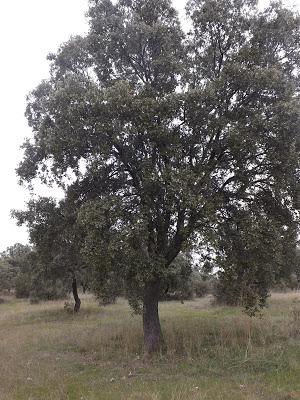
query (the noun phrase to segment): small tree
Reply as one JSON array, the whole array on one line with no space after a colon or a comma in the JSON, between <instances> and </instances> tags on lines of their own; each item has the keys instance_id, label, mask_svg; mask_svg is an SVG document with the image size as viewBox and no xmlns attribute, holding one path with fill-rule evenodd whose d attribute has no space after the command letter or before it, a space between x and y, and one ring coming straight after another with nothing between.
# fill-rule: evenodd
<instances>
[{"instance_id":1,"label":"small tree","mask_svg":"<svg viewBox=\"0 0 300 400\"><path fill-rule=\"evenodd\" d=\"M26 211L14 211L13 214L18 221L19 225L26 224L29 229L30 239L34 245L40 262L40 271L46 280L52 279L54 285L53 289L59 285L71 288L74 299L74 312L80 311L81 301L78 294L78 284L80 283L85 289L88 285L86 271L85 273L86 266L80 254L81 246L81 241L83 238L82 232L76 224L78 210L75 206L72 197L57 204L55 200L50 198L41 198L35 201L33 200L28 203L28 207ZM43 293L42 288L39 293Z\"/></svg>"},{"instance_id":2,"label":"small tree","mask_svg":"<svg viewBox=\"0 0 300 400\"><path fill-rule=\"evenodd\" d=\"M288 205L277 204L278 199L274 199L271 193L265 190L261 195L257 195L255 201L248 204L247 208L241 208L231 205L227 207L222 216L222 220L218 225L216 240L214 267L216 266L218 279L215 288L216 301L230 305L246 304L248 313L253 314L264 305L268 294L268 289L273 287L281 279L288 279L295 270L297 265L296 254L297 233L298 227L291 214ZM264 204L262 209L260 203Z\"/></svg>"},{"instance_id":3,"label":"small tree","mask_svg":"<svg viewBox=\"0 0 300 400\"><path fill-rule=\"evenodd\" d=\"M10 289L14 289L17 297L28 297L30 290L30 284L29 273L31 269L31 259L32 247L18 243L17 243L12 246L8 247L5 252L2 253L2 262L4 262L7 267L7 272L9 272L10 280Z\"/></svg>"},{"instance_id":4,"label":"small tree","mask_svg":"<svg viewBox=\"0 0 300 400\"><path fill-rule=\"evenodd\" d=\"M264 11L258 11L255 0L189 0L186 11L193 27L187 35L183 33L177 13L168 0L91 0L88 14L90 29L86 37L75 37L61 47L57 54L51 55L51 77L29 95L26 115L35 136L24 144L25 156L18 170L19 178L28 182L37 177L64 185L65 179L71 171L81 205L78 220L86 234L83 253L102 283L122 276L133 306L142 305L145 346L147 353L160 349L162 338L157 302L174 261L180 252L190 249L193 243L210 239L223 221L222 216L229 205L248 210L256 203L258 216L266 214L269 206L266 201L255 201L265 193L288 211L287 225L299 204L299 66L300 21L298 16L277 2ZM259 304L266 295L268 283L266 279L252 286ZM248 279L257 281L254 268Z\"/></svg>"},{"instance_id":5,"label":"small tree","mask_svg":"<svg viewBox=\"0 0 300 400\"><path fill-rule=\"evenodd\" d=\"M15 269L4 259L3 260L1 256L0 261L0 293L3 291L11 292L15 287L16 273Z\"/></svg>"},{"instance_id":6,"label":"small tree","mask_svg":"<svg viewBox=\"0 0 300 400\"><path fill-rule=\"evenodd\" d=\"M17 298L28 298L42 300L53 300L63 298L65 297L67 292L65 284L49 274L49 265L42 263L36 250L30 246L17 243L9 248L2 254L2 258L0 262L0 277L2 278L0 281L0 289L13 290Z\"/></svg>"}]
</instances>

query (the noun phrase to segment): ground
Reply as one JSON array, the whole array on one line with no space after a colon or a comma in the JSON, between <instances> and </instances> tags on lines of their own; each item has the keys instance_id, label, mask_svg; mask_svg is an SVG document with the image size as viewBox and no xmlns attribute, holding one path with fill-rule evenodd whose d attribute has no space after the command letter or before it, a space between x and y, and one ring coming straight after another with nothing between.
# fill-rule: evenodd
<instances>
[{"instance_id":1,"label":"ground","mask_svg":"<svg viewBox=\"0 0 300 400\"><path fill-rule=\"evenodd\" d=\"M162 303L160 309L162 324L167 346L167 353L151 359L143 357L141 317L133 316L125 300L120 300L114 305L100 307L89 295L82 298L82 311L77 316L64 308L64 302L53 302L34 304L9 298L0 306L0 400L198 400L285 400L300 399L300 293L273 294L269 306L260 317L250 318L237 308L212 306L210 297L183 303L178 302Z\"/></svg>"}]
</instances>

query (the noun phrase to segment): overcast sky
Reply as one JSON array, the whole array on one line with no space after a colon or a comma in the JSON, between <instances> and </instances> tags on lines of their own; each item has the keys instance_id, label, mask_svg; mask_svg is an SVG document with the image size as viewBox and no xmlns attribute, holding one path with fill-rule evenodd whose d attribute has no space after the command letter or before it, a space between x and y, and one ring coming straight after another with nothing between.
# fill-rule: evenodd
<instances>
[{"instance_id":1,"label":"overcast sky","mask_svg":"<svg viewBox=\"0 0 300 400\"><path fill-rule=\"evenodd\" d=\"M21 158L22 154L19 148L26 137L31 135L24 115L26 95L44 78L48 77L48 63L45 58L49 52L55 52L58 46L72 35L84 33L87 29L85 16L88 0L0 0L0 29L1 47L0 86L1 90L0 99L1 130L0 137L0 180L1 184L0 205L0 252L16 242L27 243L28 239L26 229L17 227L14 220L10 218L10 209L22 209L29 198L28 191L19 186L15 173L15 169ZM45 195L54 193L44 188L38 187L35 192ZM183 9L185 0L173 0L178 8ZM288 2L300 9L300 0L291 0Z\"/></svg>"}]
</instances>

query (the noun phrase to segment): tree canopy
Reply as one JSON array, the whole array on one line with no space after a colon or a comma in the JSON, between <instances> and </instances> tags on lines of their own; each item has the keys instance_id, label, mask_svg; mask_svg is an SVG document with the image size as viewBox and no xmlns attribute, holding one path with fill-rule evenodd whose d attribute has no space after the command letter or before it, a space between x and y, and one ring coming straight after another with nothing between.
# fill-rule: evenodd
<instances>
[{"instance_id":1,"label":"tree canopy","mask_svg":"<svg viewBox=\"0 0 300 400\"><path fill-rule=\"evenodd\" d=\"M19 178L27 183L38 177L49 184L54 181L66 189L66 196L73 192L73 200L79 208L77 222L85 234L81 252L98 274L99 283L122 277L132 298L132 304L142 303L146 351L152 352L161 345L161 334L157 305L160 293L179 253L204 243L219 247L221 234L241 214L247 226L255 225L247 240L255 237L257 242L269 223L276 232L276 240L281 241L280 232L294 232L299 204L299 150L300 110L299 106L300 20L298 15L277 2L262 11L258 11L255 0L190 0L185 8L192 28L186 33L170 0L91 0L88 15L90 31L83 37L73 37L54 54L49 55L51 76L29 94L26 115L34 136L24 144L25 157L18 169ZM257 264L255 257L245 267L251 270L252 289L258 302L265 297L268 280L257 278L261 271L276 266ZM263 244L269 249L274 240ZM233 258L225 267L232 268Z\"/></svg>"}]
</instances>

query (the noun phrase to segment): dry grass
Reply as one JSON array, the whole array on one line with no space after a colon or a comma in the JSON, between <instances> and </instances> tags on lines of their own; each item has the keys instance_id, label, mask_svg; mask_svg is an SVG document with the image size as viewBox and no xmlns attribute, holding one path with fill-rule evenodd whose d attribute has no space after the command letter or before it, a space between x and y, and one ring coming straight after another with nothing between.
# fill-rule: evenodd
<instances>
[{"instance_id":1,"label":"dry grass","mask_svg":"<svg viewBox=\"0 0 300 400\"><path fill-rule=\"evenodd\" d=\"M269 400L300 399L300 293L274 294L269 306L260 318L249 318L238 309L211 306L209 298L188 302L183 305L176 302L161 304L160 310L163 329L168 348L166 353L150 361L143 358L141 322L140 317L132 315L125 300L121 300L115 305L100 308L89 295L84 297L81 313L77 315L67 313L63 308L63 302L40 303L35 305L11 299L0 305L0 400L103 400L187 400L230 400L240 399L255 400Z\"/></svg>"}]
</instances>

